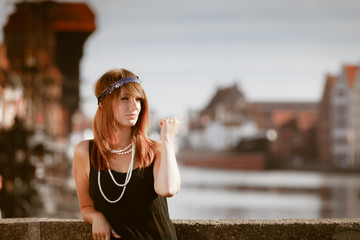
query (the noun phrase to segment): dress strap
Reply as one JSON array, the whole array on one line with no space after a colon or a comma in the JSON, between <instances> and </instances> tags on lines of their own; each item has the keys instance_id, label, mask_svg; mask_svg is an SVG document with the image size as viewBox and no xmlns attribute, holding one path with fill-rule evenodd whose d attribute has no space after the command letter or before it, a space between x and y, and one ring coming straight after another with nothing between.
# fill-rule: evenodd
<instances>
[{"instance_id":1,"label":"dress strap","mask_svg":"<svg viewBox=\"0 0 360 240\"><path fill-rule=\"evenodd\" d=\"M89 160L91 157L92 150L93 144L93 140L91 140L93 139L89 140Z\"/></svg>"},{"instance_id":2,"label":"dress strap","mask_svg":"<svg viewBox=\"0 0 360 240\"><path fill-rule=\"evenodd\" d=\"M91 162L92 154L92 153L94 142L91 138L91 140L89 140L89 159L90 169L94 168L93 167L92 160Z\"/></svg>"}]
</instances>

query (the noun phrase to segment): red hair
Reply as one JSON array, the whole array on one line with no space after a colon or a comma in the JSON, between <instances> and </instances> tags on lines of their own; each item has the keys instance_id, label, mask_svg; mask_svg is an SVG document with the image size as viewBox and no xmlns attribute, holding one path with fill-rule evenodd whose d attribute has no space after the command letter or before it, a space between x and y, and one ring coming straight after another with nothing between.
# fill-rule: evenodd
<instances>
[{"instance_id":1,"label":"red hair","mask_svg":"<svg viewBox=\"0 0 360 240\"><path fill-rule=\"evenodd\" d=\"M131 140L135 148L135 155L139 164L139 168L143 168L149 166L153 161L155 157L154 149L155 145L154 141L150 139L147 135L149 128L149 114L148 101L144 90L140 83L127 83L114 91L103 99L99 105L93 121L93 127L95 147L93 147L91 161L95 168L101 170L107 169L106 159L111 158L111 153L107 150L106 139L113 139L117 137L117 133L118 127L113 108L113 102L118 100L121 92L122 91L140 98L141 100L141 110L136 124L132 127L131 136ZM95 95L97 97L114 82L125 77L136 77L136 75L125 69L112 69L101 76L95 86Z\"/></svg>"}]
</instances>

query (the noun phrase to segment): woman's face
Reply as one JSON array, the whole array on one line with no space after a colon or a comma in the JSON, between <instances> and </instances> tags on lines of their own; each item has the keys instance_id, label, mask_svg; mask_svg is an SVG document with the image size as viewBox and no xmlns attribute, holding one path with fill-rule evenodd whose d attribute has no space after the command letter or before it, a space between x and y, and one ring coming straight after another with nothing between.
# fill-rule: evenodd
<instances>
[{"instance_id":1,"label":"woman's face","mask_svg":"<svg viewBox=\"0 0 360 240\"><path fill-rule=\"evenodd\" d=\"M115 118L120 126L125 127L131 127L135 125L138 119L141 109L141 98L137 96L132 95L128 93L123 93L125 92L121 91L119 98L114 101L113 104L113 108L115 112Z\"/></svg>"}]
</instances>

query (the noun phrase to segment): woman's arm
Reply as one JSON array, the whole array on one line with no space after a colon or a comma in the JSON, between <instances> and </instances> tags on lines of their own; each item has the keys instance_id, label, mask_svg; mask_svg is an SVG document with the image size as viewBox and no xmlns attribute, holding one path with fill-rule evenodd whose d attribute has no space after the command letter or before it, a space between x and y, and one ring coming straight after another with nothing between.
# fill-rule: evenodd
<instances>
[{"instance_id":1,"label":"woman's arm","mask_svg":"<svg viewBox=\"0 0 360 240\"><path fill-rule=\"evenodd\" d=\"M160 120L161 134L162 143L156 146L156 157L154 167L154 187L157 194L166 197L172 197L180 190L181 180L179 171L176 159L174 147L174 138L178 131L180 123L177 119L173 118L169 118Z\"/></svg>"},{"instance_id":2,"label":"woman's arm","mask_svg":"<svg viewBox=\"0 0 360 240\"><path fill-rule=\"evenodd\" d=\"M89 155L89 141L83 141L78 144L75 149L74 155L73 166L73 171L76 184L79 201L80 206L81 214L85 222L92 224L92 230L94 240L101 239L110 239L110 233L112 228L102 213L95 210L93 202L89 194L89 174L90 170ZM115 232L113 237L117 237Z\"/></svg>"},{"instance_id":3,"label":"woman's arm","mask_svg":"<svg viewBox=\"0 0 360 240\"><path fill-rule=\"evenodd\" d=\"M81 213L84 220L92 225L92 216L94 212L96 212L94 208L92 199L90 198L89 191L89 175L90 167L88 149L89 145L89 141L83 141L78 144L75 149L74 155L73 166L73 172L77 189Z\"/></svg>"}]
</instances>

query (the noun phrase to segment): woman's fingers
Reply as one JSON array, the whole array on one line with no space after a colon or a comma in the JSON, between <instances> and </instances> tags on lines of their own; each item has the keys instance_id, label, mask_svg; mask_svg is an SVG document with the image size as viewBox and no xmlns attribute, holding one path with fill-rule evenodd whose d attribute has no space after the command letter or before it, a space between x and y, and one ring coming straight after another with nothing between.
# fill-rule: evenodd
<instances>
[{"instance_id":1,"label":"woman's fingers","mask_svg":"<svg viewBox=\"0 0 360 240\"><path fill-rule=\"evenodd\" d=\"M160 120L159 125L161 128L161 135L164 136L174 137L177 133L179 128L180 122L174 117L170 117L172 118L168 118L162 119Z\"/></svg>"},{"instance_id":2,"label":"woman's fingers","mask_svg":"<svg viewBox=\"0 0 360 240\"><path fill-rule=\"evenodd\" d=\"M179 120L174 117L170 117L172 118L165 118L160 120L159 122L159 126L162 127L164 123L165 124L171 126L178 126L180 122L179 121Z\"/></svg>"},{"instance_id":3,"label":"woman's fingers","mask_svg":"<svg viewBox=\"0 0 360 240\"><path fill-rule=\"evenodd\" d=\"M95 239L93 240L110 240L111 235L116 238L119 239L122 237L113 230L111 230L110 234L94 234L93 238Z\"/></svg>"},{"instance_id":4,"label":"woman's fingers","mask_svg":"<svg viewBox=\"0 0 360 240\"><path fill-rule=\"evenodd\" d=\"M101 233L102 234L93 234L93 239L96 240L110 240L110 238L109 234L105 234Z\"/></svg>"},{"instance_id":5,"label":"woman's fingers","mask_svg":"<svg viewBox=\"0 0 360 240\"><path fill-rule=\"evenodd\" d=\"M111 235L114 237L119 239L120 237L121 239L121 236L117 234L114 230L111 230Z\"/></svg>"},{"instance_id":6,"label":"woman's fingers","mask_svg":"<svg viewBox=\"0 0 360 240\"><path fill-rule=\"evenodd\" d=\"M94 233L93 231L93 236L94 240L110 240L110 232L102 231L98 231L100 232L95 231Z\"/></svg>"}]
</instances>

